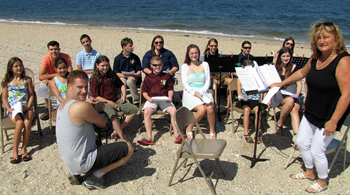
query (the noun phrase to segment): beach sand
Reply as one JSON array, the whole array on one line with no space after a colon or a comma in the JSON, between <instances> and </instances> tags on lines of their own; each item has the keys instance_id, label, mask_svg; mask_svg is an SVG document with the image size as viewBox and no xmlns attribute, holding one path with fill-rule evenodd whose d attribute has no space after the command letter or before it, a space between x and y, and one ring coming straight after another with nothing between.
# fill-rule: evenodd
<instances>
[{"instance_id":1,"label":"beach sand","mask_svg":"<svg viewBox=\"0 0 350 195\"><path fill-rule=\"evenodd\" d=\"M152 131L157 145L148 147L142 146L137 146L138 150L128 162L121 167L106 174L107 181L110 185L107 189L100 191L90 191L84 187L70 185L67 179L68 170L60 158L56 143L51 142L48 121L41 121L43 132L41 149L36 142L29 143L29 151L34 160L16 165L10 164L9 159L12 152L12 146L6 146L4 154L0 156L1 160L0 171L0 193L5 194L87 194L204 194L210 194L209 189L196 166L190 160L186 168L180 168L173 179L172 186L167 186L174 164L176 152L180 145L173 144L174 138L161 126L169 124L156 119L155 123L158 130ZM0 76L1 81L6 68L7 61L15 55L23 60L25 67L29 68L36 72L35 83L37 89L39 85L38 74L43 57L48 53L46 45L50 40L57 40L60 44L61 52L69 54L72 59L74 69L76 69L75 62L76 53L83 49L79 39L82 34L90 35L94 49L107 56L113 62L114 57L121 52L120 40L125 37L133 38L135 48L134 52L142 59L145 52L150 49L151 41L155 35L160 34L164 37L165 47L173 52L177 57L180 67L183 63L187 45L196 43L202 51L211 35L205 35L147 31L124 29L81 26L0 23L1 36L0 41L0 68L4 71ZM264 143L258 145L257 154L261 154L260 158L266 158L268 161L258 163L250 169L251 162L240 155L253 156L254 145L246 143L243 137L243 127L239 128L235 134L231 133L232 123L225 124L221 121L219 125L224 126L225 130L218 133L217 137L227 141L227 146L221 157L222 165L226 174L226 178L217 170L213 180L217 194L306 194L305 189L314 182L307 180L291 180L289 174L302 172L301 159L297 160L284 171L284 166L292 150L292 135L290 130L285 137L274 135L273 120L269 120L264 126L268 130L262 137ZM239 54L242 41L249 40L252 44L252 55L257 56L270 55L271 50L278 50L283 43L279 41L257 40L217 36L219 43L219 51L225 54ZM342 173L342 161L339 157L329 176L329 187L324 194L350 194L350 173L348 168ZM138 115L126 129L128 138L134 142L146 136L144 129L140 135L136 133L139 126L138 121ZM296 42L295 53L309 57L311 53L309 45ZM205 160L200 163L208 175L209 169L215 167L215 160ZM175 86L175 92L182 91L181 74L177 73L179 84ZM290 117L285 121L286 129L291 130ZM43 99L39 98L39 109L43 111ZM347 151L347 167L349 166L350 156ZM33 137L36 137L36 127L33 127ZM337 133L336 138L340 139L343 133ZM223 96L221 105L225 105L225 100ZM328 155L329 162L334 155ZM204 131L207 137L210 132ZM223 122L226 115L222 114ZM294 156L299 156L298 150ZM221 111L227 110L223 106ZM241 116L235 112L236 117ZM346 148L349 152L350 145Z\"/></svg>"}]
</instances>

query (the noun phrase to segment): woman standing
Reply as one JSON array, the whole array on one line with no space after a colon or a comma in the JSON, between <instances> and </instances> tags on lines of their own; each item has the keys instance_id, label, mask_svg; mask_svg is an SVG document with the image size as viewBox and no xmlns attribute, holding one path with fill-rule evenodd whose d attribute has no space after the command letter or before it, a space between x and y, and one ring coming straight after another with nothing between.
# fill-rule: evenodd
<instances>
[{"instance_id":1,"label":"woman standing","mask_svg":"<svg viewBox=\"0 0 350 195\"><path fill-rule=\"evenodd\" d=\"M271 85L281 87L287 84L295 82L305 77L308 86L308 90L306 102L305 114L301 122L297 143L306 168L306 172L290 175L294 179L303 179L316 180L315 166L317 171L318 179L315 184L311 185L306 191L316 193L327 189L328 163L325 153L328 145L335 136L335 132L340 130L343 122L349 113L350 93L350 56L346 51L342 35L337 25L331 22L325 22L321 21L312 25L309 32L311 48L313 53L309 61L304 67L282 82Z\"/></svg>"},{"instance_id":2,"label":"woman standing","mask_svg":"<svg viewBox=\"0 0 350 195\"><path fill-rule=\"evenodd\" d=\"M294 135L298 133L300 121L299 113L300 107L301 102L291 96L283 95L279 92L273 96L271 100L270 107L275 108L281 105L282 107L280 117L277 123L277 134L284 136L283 125L284 121L289 114L291 115L293 131ZM292 51L289 47L284 47L278 51L277 61L275 66L280 76L282 81L292 75L296 65L292 63L293 60ZM284 91L287 91L299 97L302 89L301 81L300 80L295 83L292 83L286 86L285 87Z\"/></svg>"},{"instance_id":3,"label":"woman standing","mask_svg":"<svg viewBox=\"0 0 350 195\"><path fill-rule=\"evenodd\" d=\"M182 77L182 81L184 89L183 98L183 106L187 108L192 111L196 112L194 115L198 123L202 119L205 114L207 114L207 118L210 128L210 139L216 139L215 128L215 111L213 105L213 99L209 90L210 82L210 72L208 63L206 62L199 61L200 50L197 45L191 44L187 48L184 64L183 63L181 73ZM186 134L188 139L193 138L192 131L194 124L188 126Z\"/></svg>"}]
</instances>

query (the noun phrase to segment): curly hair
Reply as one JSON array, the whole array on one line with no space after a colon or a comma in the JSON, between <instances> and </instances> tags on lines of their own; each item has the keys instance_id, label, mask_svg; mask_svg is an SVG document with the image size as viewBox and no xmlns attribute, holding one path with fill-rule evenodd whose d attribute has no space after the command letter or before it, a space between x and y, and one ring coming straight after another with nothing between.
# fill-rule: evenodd
<instances>
[{"instance_id":1,"label":"curly hair","mask_svg":"<svg viewBox=\"0 0 350 195\"><path fill-rule=\"evenodd\" d=\"M8 84L13 77L14 75L12 71L13 65L15 62L19 61L23 67L23 71L21 75L21 78L24 78L25 76L25 70L23 65L23 61L19 58L17 57L13 57L8 61L7 65L7 69L3 80L1 85L3 86L1 87L7 87Z\"/></svg>"},{"instance_id":2,"label":"curly hair","mask_svg":"<svg viewBox=\"0 0 350 195\"><path fill-rule=\"evenodd\" d=\"M334 50L337 54L339 54L345 51L347 51L346 50L343 37L341 32L338 26L332 22L324 21L320 20L322 21L317 21L312 24L310 28L308 33L310 38L310 42L312 53L311 58L316 59L320 58L322 56L322 52L318 49L317 45L317 41L320 37L322 33L323 35L326 31L336 36L336 42Z\"/></svg>"},{"instance_id":3,"label":"curly hair","mask_svg":"<svg viewBox=\"0 0 350 195\"><path fill-rule=\"evenodd\" d=\"M102 55L96 59L95 63L94 70L90 79L90 80L94 80L97 85L99 85L103 83L103 80L102 75L97 67L101 62L107 62L109 65L109 69L106 74L107 77L110 82L115 82L116 77L117 77L115 73L111 70L111 67L109 63L110 62L107 56Z\"/></svg>"}]
</instances>

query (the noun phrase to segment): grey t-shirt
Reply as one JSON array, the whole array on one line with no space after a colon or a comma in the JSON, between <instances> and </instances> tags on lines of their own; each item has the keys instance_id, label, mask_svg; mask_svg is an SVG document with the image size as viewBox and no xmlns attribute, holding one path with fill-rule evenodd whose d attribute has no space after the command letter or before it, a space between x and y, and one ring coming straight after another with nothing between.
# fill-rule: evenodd
<instances>
[{"instance_id":1,"label":"grey t-shirt","mask_svg":"<svg viewBox=\"0 0 350 195\"><path fill-rule=\"evenodd\" d=\"M95 141L95 135L94 131L93 124L87 122L80 126L74 124L71 120L68 113L70 106L77 100L70 100L64 107L62 110L58 109L57 111L56 124L56 135L57 143L60 155L63 161L67 166L71 174L80 174L85 173L89 171L93 165L96 159L97 153L97 147Z\"/></svg>"}]
</instances>

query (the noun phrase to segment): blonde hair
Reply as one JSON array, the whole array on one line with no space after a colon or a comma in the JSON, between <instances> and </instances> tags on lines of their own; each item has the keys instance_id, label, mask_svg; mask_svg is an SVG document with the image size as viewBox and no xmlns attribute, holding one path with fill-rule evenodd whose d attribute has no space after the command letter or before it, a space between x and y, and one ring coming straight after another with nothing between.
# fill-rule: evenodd
<instances>
[{"instance_id":1,"label":"blonde hair","mask_svg":"<svg viewBox=\"0 0 350 195\"><path fill-rule=\"evenodd\" d=\"M337 54L339 54L345 51L347 51L346 50L342 34L337 25L332 22L324 21L320 20L322 21L317 21L312 24L310 28L308 33L310 38L310 42L312 53L311 58L317 59L321 57L322 56L322 52L318 49L317 45L317 41L320 37L322 33L323 35L326 31L335 35L336 37L336 42L334 50Z\"/></svg>"}]
</instances>

